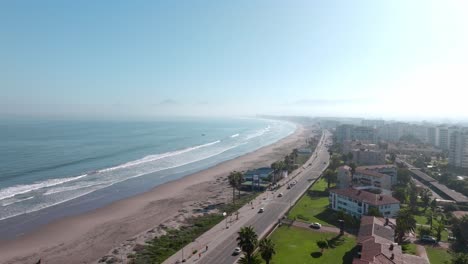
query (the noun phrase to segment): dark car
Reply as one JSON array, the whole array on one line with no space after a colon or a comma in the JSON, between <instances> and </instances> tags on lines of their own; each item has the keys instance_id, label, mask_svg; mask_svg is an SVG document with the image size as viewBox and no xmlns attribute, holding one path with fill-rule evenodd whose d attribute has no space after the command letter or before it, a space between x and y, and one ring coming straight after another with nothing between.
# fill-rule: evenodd
<instances>
[{"instance_id":1,"label":"dark car","mask_svg":"<svg viewBox=\"0 0 468 264\"><path fill-rule=\"evenodd\" d=\"M426 235L423 235L421 239L421 241L431 243L437 243L437 241L434 237Z\"/></svg>"}]
</instances>

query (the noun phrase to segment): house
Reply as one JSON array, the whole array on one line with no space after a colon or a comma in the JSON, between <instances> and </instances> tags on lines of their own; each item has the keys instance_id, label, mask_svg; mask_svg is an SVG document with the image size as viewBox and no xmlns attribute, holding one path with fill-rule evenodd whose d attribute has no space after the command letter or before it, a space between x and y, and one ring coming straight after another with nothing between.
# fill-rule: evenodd
<instances>
[{"instance_id":1,"label":"house","mask_svg":"<svg viewBox=\"0 0 468 264\"><path fill-rule=\"evenodd\" d=\"M363 215L367 215L370 208L376 208L384 217L395 217L400 208L400 202L396 199L389 195L377 194L362 190L351 188L347 188L343 189L336 189L330 190L329 195L330 208L336 211L343 211L355 217L359 218Z\"/></svg>"},{"instance_id":2,"label":"house","mask_svg":"<svg viewBox=\"0 0 468 264\"><path fill-rule=\"evenodd\" d=\"M401 246L400 246L394 242L395 226L393 219L373 217L374 216L362 216L357 242L358 255L353 260L353 264L398 264L402 263L405 264L429 264L425 258L407 254L403 254Z\"/></svg>"},{"instance_id":3,"label":"house","mask_svg":"<svg viewBox=\"0 0 468 264\"><path fill-rule=\"evenodd\" d=\"M252 170L250 170L244 173L244 180L247 181L251 181L255 178L257 178L253 176L258 176L258 180L259 179L263 181L269 181L270 175L272 175L274 170L268 167L261 167L263 168L259 168Z\"/></svg>"}]
</instances>

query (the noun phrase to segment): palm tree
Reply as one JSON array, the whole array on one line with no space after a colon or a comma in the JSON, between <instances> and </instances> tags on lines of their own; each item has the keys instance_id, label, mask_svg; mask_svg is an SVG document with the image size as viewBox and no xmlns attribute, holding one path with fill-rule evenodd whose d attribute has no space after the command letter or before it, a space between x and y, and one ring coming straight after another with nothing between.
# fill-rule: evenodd
<instances>
[{"instance_id":1,"label":"palm tree","mask_svg":"<svg viewBox=\"0 0 468 264\"><path fill-rule=\"evenodd\" d=\"M352 162L349 164L350 169L351 167L351 171L352 179L356 171L356 164Z\"/></svg>"},{"instance_id":2,"label":"palm tree","mask_svg":"<svg viewBox=\"0 0 468 264\"><path fill-rule=\"evenodd\" d=\"M248 263L252 263L251 262L253 258L253 252L254 252L258 242L258 237L255 231L252 226L247 226L249 227L242 227L238 233L238 237L237 239L238 245L242 250L245 254L246 259Z\"/></svg>"},{"instance_id":3,"label":"palm tree","mask_svg":"<svg viewBox=\"0 0 468 264\"><path fill-rule=\"evenodd\" d=\"M296 163L296 160L298 156L298 150L296 147L294 150L293 148L292 154L293 160L294 158L294 163Z\"/></svg>"},{"instance_id":4,"label":"palm tree","mask_svg":"<svg viewBox=\"0 0 468 264\"><path fill-rule=\"evenodd\" d=\"M327 181L328 190L330 187L331 183L332 183L336 182L337 178L336 172L335 171L331 169L327 169L325 172L324 176Z\"/></svg>"},{"instance_id":5,"label":"palm tree","mask_svg":"<svg viewBox=\"0 0 468 264\"><path fill-rule=\"evenodd\" d=\"M278 161L271 164L271 168L273 169L274 177L272 181L274 183L276 183L278 178L279 177L277 177L280 172L284 170L285 166L285 163L282 161Z\"/></svg>"},{"instance_id":6,"label":"palm tree","mask_svg":"<svg viewBox=\"0 0 468 264\"><path fill-rule=\"evenodd\" d=\"M266 264L269 264L274 254L276 254L275 247L275 245L271 239L265 238L260 241L259 246L260 254L263 260L265 260Z\"/></svg>"},{"instance_id":7,"label":"palm tree","mask_svg":"<svg viewBox=\"0 0 468 264\"><path fill-rule=\"evenodd\" d=\"M445 228L445 226L443 222L441 220L435 227L437 241L440 241L441 239L441 234Z\"/></svg>"},{"instance_id":8,"label":"palm tree","mask_svg":"<svg viewBox=\"0 0 468 264\"><path fill-rule=\"evenodd\" d=\"M416 227L416 221L410 210L406 209L402 209L398 212L397 216L396 225L396 235L397 237L396 242L401 243L406 233L410 232L414 232L414 231Z\"/></svg>"},{"instance_id":9,"label":"palm tree","mask_svg":"<svg viewBox=\"0 0 468 264\"><path fill-rule=\"evenodd\" d=\"M428 210L427 209L427 208L430 204L432 193L429 189L426 188L422 190L420 194L422 202L423 202L424 211Z\"/></svg>"},{"instance_id":10,"label":"palm tree","mask_svg":"<svg viewBox=\"0 0 468 264\"><path fill-rule=\"evenodd\" d=\"M236 178L237 176L236 177L236 172L234 171L229 174L228 179L229 184L233 189L233 202L234 204L235 194L235 190L237 186L237 182L238 182Z\"/></svg>"},{"instance_id":11,"label":"palm tree","mask_svg":"<svg viewBox=\"0 0 468 264\"><path fill-rule=\"evenodd\" d=\"M245 256L241 257L238 261L237 263L240 264L261 264L262 262L260 258L256 254L252 256L250 260Z\"/></svg>"},{"instance_id":12,"label":"palm tree","mask_svg":"<svg viewBox=\"0 0 468 264\"><path fill-rule=\"evenodd\" d=\"M240 188L241 187L243 180L244 182L244 176L242 172L237 172L236 181L237 179L237 186L238 194L238 198L239 200L241 195ZM253 185L253 182L252 183Z\"/></svg>"},{"instance_id":13,"label":"palm tree","mask_svg":"<svg viewBox=\"0 0 468 264\"><path fill-rule=\"evenodd\" d=\"M327 249L329 246L327 241L325 240L319 240L316 242L318 247L321 249L321 253L323 253L324 249Z\"/></svg>"}]
</instances>

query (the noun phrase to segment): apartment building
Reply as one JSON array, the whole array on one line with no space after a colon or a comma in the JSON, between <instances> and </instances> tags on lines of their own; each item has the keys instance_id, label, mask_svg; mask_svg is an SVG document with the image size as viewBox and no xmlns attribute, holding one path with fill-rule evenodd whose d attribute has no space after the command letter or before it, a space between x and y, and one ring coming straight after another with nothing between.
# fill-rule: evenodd
<instances>
[{"instance_id":1,"label":"apartment building","mask_svg":"<svg viewBox=\"0 0 468 264\"><path fill-rule=\"evenodd\" d=\"M343 211L346 213L359 218L363 215L367 215L371 207L376 208L384 217L395 217L400 208L400 202L391 196L389 195L376 194L362 190L351 188L347 188L343 189L336 189L330 190L329 196L330 208L336 211Z\"/></svg>"}]
</instances>

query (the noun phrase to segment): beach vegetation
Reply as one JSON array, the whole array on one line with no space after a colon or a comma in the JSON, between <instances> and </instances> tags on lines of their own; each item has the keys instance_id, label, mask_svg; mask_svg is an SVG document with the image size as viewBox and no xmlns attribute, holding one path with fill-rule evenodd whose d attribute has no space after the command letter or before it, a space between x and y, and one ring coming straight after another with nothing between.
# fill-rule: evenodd
<instances>
[{"instance_id":1,"label":"beach vegetation","mask_svg":"<svg viewBox=\"0 0 468 264\"><path fill-rule=\"evenodd\" d=\"M195 217L189 218L186 225L178 229L170 229L166 230L166 234L156 238L146 244L143 250L132 255L135 260L134 263L161 263L175 253L220 222L224 219L223 215L218 213L214 213ZM246 204L256 197L258 193L243 196L234 204L229 203L219 206L218 211L227 213L228 214L235 214L239 208Z\"/></svg>"},{"instance_id":2,"label":"beach vegetation","mask_svg":"<svg viewBox=\"0 0 468 264\"><path fill-rule=\"evenodd\" d=\"M201 216L191 218L187 220L187 225L177 229L170 229L166 230L166 234L155 238L144 246L144 249L134 254L133 253L134 263L140 264L147 263L161 263L189 243L193 241L199 236L211 228L222 220L223 216L219 214L208 214Z\"/></svg>"}]
</instances>

